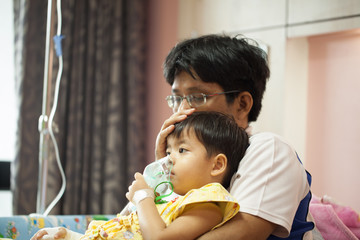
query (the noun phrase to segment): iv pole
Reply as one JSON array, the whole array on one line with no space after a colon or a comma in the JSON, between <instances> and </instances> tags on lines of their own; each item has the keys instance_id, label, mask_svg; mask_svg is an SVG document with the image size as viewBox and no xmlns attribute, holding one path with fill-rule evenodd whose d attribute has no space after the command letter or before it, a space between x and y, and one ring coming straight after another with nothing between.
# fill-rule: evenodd
<instances>
[{"instance_id":1,"label":"iv pole","mask_svg":"<svg viewBox=\"0 0 360 240\"><path fill-rule=\"evenodd\" d=\"M48 172L49 148L49 144L48 119L48 115L50 107L48 100L51 95L52 66L53 58L53 51L50 51L50 47L54 44L50 41L50 36L52 36L52 26L54 23L53 12L54 14L55 9L52 4L53 0L48 0L47 22L46 29L45 57L44 70L43 90L42 107L42 113L39 119L39 123L38 127L40 135L39 146L39 169L38 186L37 197L36 214L43 214L45 211L46 199L47 177Z\"/></svg>"}]
</instances>

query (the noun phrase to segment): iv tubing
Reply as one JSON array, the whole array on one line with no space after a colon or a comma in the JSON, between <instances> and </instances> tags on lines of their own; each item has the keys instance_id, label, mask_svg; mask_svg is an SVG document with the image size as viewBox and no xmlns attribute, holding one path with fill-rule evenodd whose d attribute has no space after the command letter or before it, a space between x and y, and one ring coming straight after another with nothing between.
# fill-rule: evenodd
<instances>
[{"instance_id":1,"label":"iv tubing","mask_svg":"<svg viewBox=\"0 0 360 240\"><path fill-rule=\"evenodd\" d=\"M56 153L56 159L60 172L62 179L62 184L61 188L59 192L55 198L49 205L47 209L45 210L44 214L46 217L49 213L61 198L63 194L65 191L66 185L66 181L65 174L64 172L61 164L59 151L55 136L54 137L53 128L53 121L56 111L58 102L58 98L63 67L63 58L62 54L58 56L59 58L59 67L55 86L54 95L53 105L50 113L48 125L49 131L50 136L54 145L55 155ZM61 5L61 0L57 0L57 15L58 19L57 30L57 36L61 35L62 20Z\"/></svg>"},{"instance_id":2,"label":"iv tubing","mask_svg":"<svg viewBox=\"0 0 360 240\"><path fill-rule=\"evenodd\" d=\"M44 160L44 147L44 138L47 118L46 113L47 96L48 80L49 55L50 41L51 19L52 4L52 0L48 0L47 23L46 28L47 36L46 34L45 55L44 72L43 91L42 114L39 119L40 142L39 143L39 174L38 183L37 202L37 206L36 211L40 214L44 212L45 206L46 181L45 180L46 175L47 165Z\"/></svg>"},{"instance_id":3,"label":"iv tubing","mask_svg":"<svg viewBox=\"0 0 360 240\"><path fill-rule=\"evenodd\" d=\"M43 214L46 217L60 199L65 191L66 185L66 180L64 171L61 164L60 156L58 147L55 136L53 132L53 121L56 111L58 103L58 98L60 86L61 78L63 70L63 59L61 51L61 38L62 38L61 33L62 22L61 5L61 0L57 0L57 15L58 19L57 24L57 35L56 37L60 38L60 42L58 42L59 45L55 44L60 50L58 55L59 59L59 67L55 85L53 105L50 114L48 124L48 129L50 137L54 145L55 154L57 163L59 168L62 180L62 184L61 188L59 192L55 198L49 205ZM47 80L44 84L44 88L46 91L47 86ZM51 10L51 0L49 0L49 9ZM48 34L47 37L47 42L46 46L48 49ZM46 101L44 101L42 106L46 105ZM48 68L46 66L45 70L46 72ZM43 112L42 118L45 114ZM39 185L41 184L43 183L39 183ZM45 75L44 79L45 81ZM44 64L47 65L49 64Z\"/></svg>"}]
</instances>

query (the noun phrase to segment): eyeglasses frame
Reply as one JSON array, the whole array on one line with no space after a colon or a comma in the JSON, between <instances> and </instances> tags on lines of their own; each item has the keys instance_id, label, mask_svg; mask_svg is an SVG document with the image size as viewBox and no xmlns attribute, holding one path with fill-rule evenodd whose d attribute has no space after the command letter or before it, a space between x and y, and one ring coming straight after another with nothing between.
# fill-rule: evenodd
<instances>
[{"instance_id":1,"label":"eyeglasses frame","mask_svg":"<svg viewBox=\"0 0 360 240\"><path fill-rule=\"evenodd\" d=\"M204 99L204 103L199 106L206 104L208 96L209 97L211 97L219 95L234 93L241 92L240 90L232 90L230 91L223 92L217 93L208 94L200 93L196 93L190 94L186 96L182 96L172 95L167 96L165 99L167 101L168 105L170 108L174 108L174 106L170 106L168 99L168 98L173 97L179 98L181 99L180 103L183 102L184 99L186 99L190 107L200 107L198 106L192 106L191 102L190 101L190 97L196 94L200 94L202 95Z\"/></svg>"}]
</instances>

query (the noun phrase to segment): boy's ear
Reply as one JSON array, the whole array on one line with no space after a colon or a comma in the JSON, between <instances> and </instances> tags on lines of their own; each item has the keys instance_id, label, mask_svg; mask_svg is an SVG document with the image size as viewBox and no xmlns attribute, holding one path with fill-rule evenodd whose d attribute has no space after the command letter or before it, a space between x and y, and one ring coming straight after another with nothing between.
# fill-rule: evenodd
<instances>
[{"instance_id":1,"label":"boy's ear","mask_svg":"<svg viewBox=\"0 0 360 240\"><path fill-rule=\"evenodd\" d=\"M227 158L223 153L216 155L213 160L213 168L211 172L211 175L214 177L219 176L225 173L226 172L227 164Z\"/></svg>"}]
</instances>

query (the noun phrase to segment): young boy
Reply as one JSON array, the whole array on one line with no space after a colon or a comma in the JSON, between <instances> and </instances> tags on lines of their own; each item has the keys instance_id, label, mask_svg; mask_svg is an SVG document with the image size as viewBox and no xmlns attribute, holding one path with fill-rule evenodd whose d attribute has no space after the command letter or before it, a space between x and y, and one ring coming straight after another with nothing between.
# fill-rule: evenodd
<instances>
[{"instance_id":1,"label":"young boy","mask_svg":"<svg viewBox=\"0 0 360 240\"><path fill-rule=\"evenodd\" d=\"M205 233L220 226L237 214L239 206L233 197L224 189L229 187L231 179L248 146L248 137L245 131L239 127L231 117L217 112L199 112L193 114L183 121L176 124L175 129L167 138L166 152L173 164L171 171L171 182L174 187L173 191L181 196L165 204L154 205L154 190L149 187L140 173L135 173L135 180L129 188L129 192L126 194L127 198L135 204L137 210L128 216L119 216L109 221L95 221L91 222L84 236L62 229L58 236L68 239L179 239L195 239ZM32 238L40 240L44 233L40 232Z\"/></svg>"},{"instance_id":2,"label":"young boy","mask_svg":"<svg viewBox=\"0 0 360 240\"><path fill-rule=\"evenodd\" d=\"M197 38L186 40L179 43L169 52L164 64L164 75L167 81L172 87L172 94L166 100L175 113L168 119L164 123L157 139L156 160L166 155L166 136L174 130L174 124L183 120L195 111L218 111L233 116L239 126L246 129L250 137L250 145L233 178L229 192L237 199L240 205L240 211L233 219L215 230L203 235L200 239L210 240L223 239L312 239L311 231L314 227L308 211L311 197L310 186L311 178L302 165L295 151L277 135L270 133L251 134L250 122L256 121L261 109L263 96L270 73L267 62L266 53L256 46L248 43L248 39L216 35L208 35Z\"/></svg>"}]
</instances>

